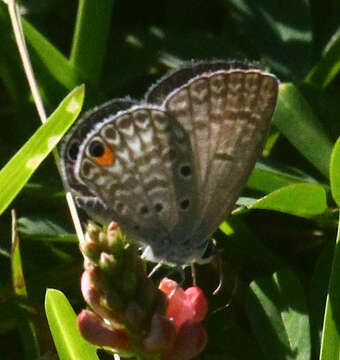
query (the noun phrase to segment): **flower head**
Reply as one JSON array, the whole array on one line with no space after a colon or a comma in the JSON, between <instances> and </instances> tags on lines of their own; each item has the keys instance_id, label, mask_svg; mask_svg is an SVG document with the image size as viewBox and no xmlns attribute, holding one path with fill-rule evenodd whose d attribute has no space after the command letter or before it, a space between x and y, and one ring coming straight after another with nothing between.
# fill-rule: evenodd
<instances>
[{"instance_id":1,"label":"flower head","mask_svg":"<svg viewBox=\"0 0 340 360\"><path fill-rule=\"evenodd\" d=\"M85 270L82 276L81 287L84 298L91 307L93 311L83 310L78 316L78 327L83 336L90 342L96 345L110 348L124 356L131 356L140 354L143 359L159 354L162 360L190 360L201 352L205 346L207 337L204 327L201 323L207 312L207 302L202 290L195 286L184 290L174 281L165 277L161 282L158 289L147 276L141 259L139 258L135 247L124 242L116 224L111 225L106 233L97 226L90 224L83 244L79 244L84 256L84 266Z\"/></svg>"}]
</instances>

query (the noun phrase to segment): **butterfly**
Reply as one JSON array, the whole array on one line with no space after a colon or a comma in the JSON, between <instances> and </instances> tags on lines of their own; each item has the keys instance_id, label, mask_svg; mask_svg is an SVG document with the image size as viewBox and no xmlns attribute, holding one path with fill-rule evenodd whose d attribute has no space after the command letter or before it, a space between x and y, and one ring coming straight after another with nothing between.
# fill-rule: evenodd
<instances>
[{"instance_id":1,"label":"butterfly","mask_svg":"<svg viewBox=\"0 0 340 360\"><path fill-rule=\"evenodd\" d=\"M61 148L61 168L66 184L76 194L76 203L87 212L90 217L105 225L115 220L127 235L142 244L146 249L144 253L146 258L162 263L180 265L206 262L210 256L212 245L211 236L225 217L230 214L262 150L277 101L278 79L273 75L258 68L254 64L237 61L204 61L189 63L162 78L146 92L144 99L138 102L129 98L112 100L85 114L70 131Z\"/></svg>"}]
</instances>

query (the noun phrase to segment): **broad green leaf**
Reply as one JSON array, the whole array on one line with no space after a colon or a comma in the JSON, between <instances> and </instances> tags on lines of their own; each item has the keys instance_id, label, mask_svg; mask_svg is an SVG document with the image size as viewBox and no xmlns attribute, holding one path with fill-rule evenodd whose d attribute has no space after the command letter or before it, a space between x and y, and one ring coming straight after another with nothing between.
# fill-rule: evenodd
<instances>
[{"instance_id":1,"label":"broad green leaf","mask_svg":"<svg viewBox=\"0 0 340 360\"><path fill-rule=\"evenodd\" d=\"M338 206L339 208L340 206L340 139L339 137L333 149L332 156L331 155L330 174L330 179L332 195Z\"/></svg>"},{"instance_id":2,"label":"broad green leaf","mask_svg":"<svg viewBox=\"0 0 340 360\"><path fill-rule=\"evenodd\" d=\"M320 356L320 360L338 360L340 357L340 306L339 308L340 301L340 289L339 285L340 271L340 220L339 222L337 237L333 260L326 305L323 327Z\"/></svg>"},{"instance_id":3,"label":"broad green leaf","mask_svg":"<svg viewBox=\"0 0 340 360\"><path fill-rule=\"evenodd\" d=\"M281 132L302 155L309 161L325 176L329 177L329 165L332 148L332 143L319 121L314 114L310 106L296 87L291 83L280 84L280 89L278 103L274 116L274 124L278 127Z\"/></svg>"},{"instance_id":4,"label":"broad green leaf","mask_svg":"<svg viewBox=\"0 0 340 360\"><path fill-rule=\"evenodd\" d=\"M46 123L42 125L24 145L0 171L0 189L3 189L0 193L0 214L4 211L29 179L33 173L57 144L78 116L82 106L84 97L84 87L80 86L72 91L60 104L50 117Z\"/></svg>"},{"instance_id":5,"label":"broad green leaf","mask_svg":"<svg viewBox=\"0 0 340 360\"><path fill-rule=\"evenodd\" d=\"M64 294L58 290L48 289L46 293L45 302L45 309L49 325L60 360L98 360L98 356L96 354L96 346L89 343L83 338L78 329L77 324L76 315L70 304Z\"/></svg>"},{"instance_id":6,"label":"broad green leaf","mask_svg":"<svg viewBox=\"0 0 340 360\"><path fill-rule=\"evenodd\" d=\"M340 27L332 37L326 47L319 62L312 70L308 75L306 79L307 82L312 83L323 88L327 87L333 80L340 70Z\"/></svg>"},{"instance_id":7,"label":"broad green leaf","mask_svg":"<svg viewBox=\"0 0 340 360\"><path fill-rule=\"evenodd\" d=\"M268 360L275 358L275 360L310 360L311 353L310 332L310 326L307 311L306 301L302 286L294 274L289 270L284 270L274 274L272 277L263 278L252 282L247 295L247 313L255 336Z\"/></svg>"},{"instance_id":8,"label":"broad green leaf","mask_svg":"<svg viewBox=\"0 0 340 360\"><path fill-rule=\"evenodd\" d=\"M256 201L248 209L265 209L278 211L297 216L306 217L306 218L321 214L327 209L326 197L326 193L323 187L317 184L294 184L279 189Z\"/></svg>"},{"instance_id":9,"label":"broad green leaf","mask_svg":"<svg viewBox=\"0 0 340 360\"><path fill-rule=\"evenodd\" d=\"M280 188L291 184L300 183L316 183L316 180L309 176L303 173L297 169L289 168L282 165L278 166L273 164L261 162L257 162L255 167L248 180L247 187L257 190L261 191L264 193L269 193Z\"/></svg>"},{"instance_id":10,"label":"broad green leaf","mask_svg":"<svg viewBox=\"0 0 340 360\"><path fill-rule=\"evenodd\" d=\"M79 69L85 79L87 79L93 84L98 86L98 82L100 78L107 47L107 42L109 34L114 0L102 0L98 1L88 0L80 0L78 4L78 8L76 24L73 40L70 60L73 67Z\"/></svg>"}]
</instances>

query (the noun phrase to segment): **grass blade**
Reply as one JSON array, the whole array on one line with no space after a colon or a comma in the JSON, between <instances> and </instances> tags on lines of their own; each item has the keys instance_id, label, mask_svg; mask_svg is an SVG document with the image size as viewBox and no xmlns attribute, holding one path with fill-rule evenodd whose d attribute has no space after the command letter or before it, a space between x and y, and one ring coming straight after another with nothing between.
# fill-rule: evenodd
<instances>
[{"instance_id":1,"label":"grass blade","mask_svg":"<svg viewBox=\"0 0 340 360\"><path fill-rule=\"evenodd\" d=\"M59 83L69 90L71 90L82 82L78 71L72 65L69 60L36 29L26 20L22 18L23 27L26 38L29 44L40 60L46 68L49 74Z\"/></svg>"},{"instance_id":2,"label":"grass blade","mask_svg":"<svg viewBox=\"0 0 340 360\"><path fill-rule=\"evenodd\" d=\"M340 166L340 138L339 138L334 146L331 158L330 175L330 179L332 194L334 199L339 207L340 207L340 170L339 172Z\"/></svg>"},{"instance_id":3,"label":"grass blade","mask_svg":"<svg viewBox=\"0 0 340 360\"><path fill-rule=\"evenodd\" d=\"M17 229L17 224L15 211L12 209L12 247L11 258L12 276L13 290L18 299L27 299L27 292L21 257L20 245L20 241ZM36 360L40 355L40 349L35 326L34 322L28 317L28 313L19 307L18 311L20 314L20 320L18 324L19 332L20 332L25 354L25 360Z\"/></svg>"},{"instance_id":4,"label":"grass blade","mask_svg":"<svg viewBox=\"0 0 340 360\"><path fill-rule=\"evenodd\" d=\"M247 308L248 314L252 327L264 354L267 354L267 359L284 360L309 360L311 355L310 330L306 301L303 289L299 281L291 271L287 270L283 270L275 274L271 277L260 279L251 283L247 300Z\"/></svg>"},{"instance_id":5,"label":"grass blade","mask_svg":"<svg viewBox=\"0 0 340 360\"><path fill-rule=\"evenodd\" d=\"M46 292L45 303L45 309L49 325L60 360L98 360L96 353L96 346L89 343L83 338L77 328L76 315L70 304L64 294L58 290L50 289Z\"/></svg>"},{"instance_id":6,"label":"grass blade","mask_svg":"<svg viewBox=\"0 0 340 360\"><path fill-rule=\"evenodd\" d=\"M0 189L3 189L0 193L0 215L6 209L41 163L53 149L76 119L82 107L84 96L84 86L80 86L72 91L60 104L50 117L47 122L38 129L33 135L0 171Z\"/></svg>"},{"instance_id":7,"label":"grass blade","mask_svg":"<svg viewBox=\"0 0 340 360\"><path fill-rule=\"evenodd\" d=\"M340 220L339 223L336 244L333 260L326 305L321 343L320 360L338 360L340 357L340 310L339 306L340 302L340 289L339 285L340 265Z\"/></svg>"},{"instance_id":8,"label":"grass blade","mask_svg":"<svg viewBox=\"0 0 340 360\"><path fill-rule=\"evenodd\" d=\"M76 24L73 40L70 60L73 67L78 69L86 79L94 85L97 85L100 77L106 51L111 19L114 0L103 0L99 1L87 0L79 0Z\"/></svg>"},{"instance_id":9,"label":"grass blade","mask_svg":"<svg viewBox=\"0 0 340 360\"><path fill-rule=\"evenodd\" d=\"M338 29L329 42L320 61L313 69L309 74L306 79L307 82L312 83L323 88L327 87L332 81L339 72L340 70L340 29Z\"/></svg>"},{"instance_id":10,"label":"grass blade","mask_svg":"<svg viewBox=\"0 0 340 360\"><path fill-rule=\"evenodd\" d=\"M323 175L329 177L329 166L332 147L332 143L328 136L319 122L308 103L297 88L291 83L280 84L280 90L278 104L274 118L274 123L282 133L300 153L304 155L306 159L310 161Z\"/></svg>"}]
</instances>

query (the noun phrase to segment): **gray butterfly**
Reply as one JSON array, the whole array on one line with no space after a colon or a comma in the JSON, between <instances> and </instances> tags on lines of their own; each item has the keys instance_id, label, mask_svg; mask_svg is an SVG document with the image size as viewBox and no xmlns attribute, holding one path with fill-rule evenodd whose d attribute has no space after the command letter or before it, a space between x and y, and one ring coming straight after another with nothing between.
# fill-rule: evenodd
<instances>
[{"instance_id":1,"label":"gray butterfly","mask_svg":"<svg viewBox=\"0 0 340 360\"><path fill-rule=\"evenodd\" d=\"M144 101L138 103L128 98L111 101L86 114L73 128L62 146L61 166L66 183L76 194L77 204L96 220L104 224L117 221L125 233L146 246L146 257L158 262L179 265L204 262L207 257L207 249L211 248L211 236L225 216L230 213L246 182L262 149L277 101L278 81L276 77L249 64L235 61L231 62L216 61L191 63L163 78L148 90Z\"/></svg>"}]
</instances>

